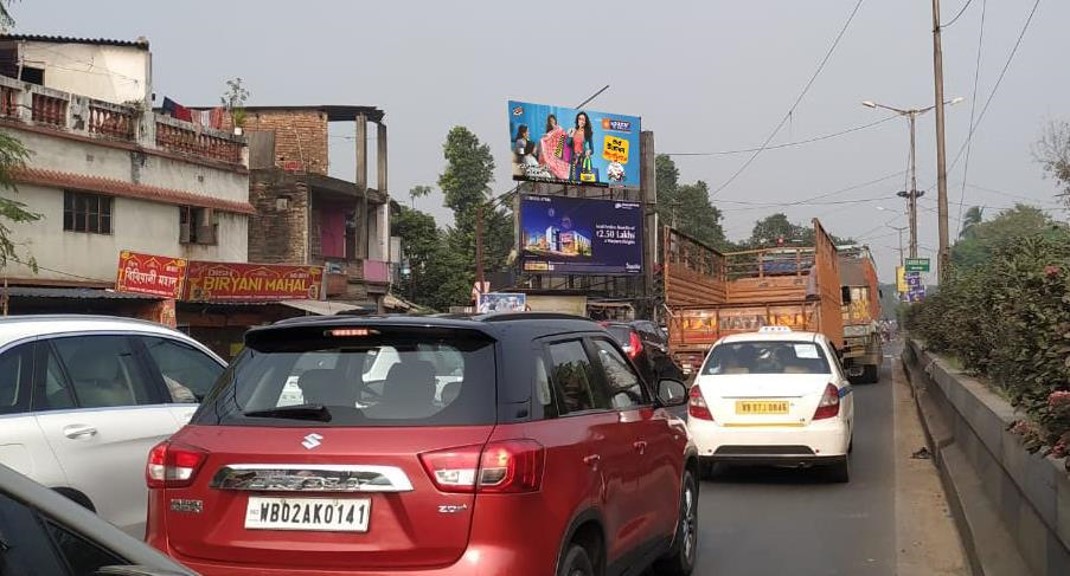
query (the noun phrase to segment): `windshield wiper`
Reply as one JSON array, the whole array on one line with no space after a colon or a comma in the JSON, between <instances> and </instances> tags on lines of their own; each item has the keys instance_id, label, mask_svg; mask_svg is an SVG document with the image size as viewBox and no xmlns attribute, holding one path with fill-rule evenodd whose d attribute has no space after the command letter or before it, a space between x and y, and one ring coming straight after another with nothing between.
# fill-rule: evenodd
<instances>
[{"instance_id":1,"label":"windshield wiper","mask_svg":"<svg viewBox=\"0 0 1070 576\"><path fill-rule=\"evenodd\" d=\"M302 404L291 406L279 407L261 410L256 410L243 413L243 416L249 417L276 418L330 422L333 417L327 407L321 404Z\"/></svg>"}]
</instances>

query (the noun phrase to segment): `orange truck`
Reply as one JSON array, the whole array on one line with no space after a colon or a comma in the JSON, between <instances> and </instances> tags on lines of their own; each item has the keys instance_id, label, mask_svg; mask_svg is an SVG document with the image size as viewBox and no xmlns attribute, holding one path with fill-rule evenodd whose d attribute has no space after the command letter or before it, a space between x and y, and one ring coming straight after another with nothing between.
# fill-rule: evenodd
<instances>
[{"instance_id":1,"label":"orange truck","mask_svg":"<svg viewBox=\"0 0 1070 576\"><path fill-rule=\"evenodd\" d=\"M883 362L883 344L879 326L881 316L880 293L875 263L869 249L864 246L843 246L838 248L839 270L842 288L842 313L844 329L844 345L841 351L849 376L862 383L875 383L879 381L880 366Z\"/></svg>"},{"instance_id":2,"label":"orange truck","mask_svg":"<svg viewBox=\"0 0 1070 576\"><path fill-rule=\"evenodd\" d=\"M723 254L675 229L666 226L663 237L663 273L666 320L671 355L690 379L699 370L708 351L717 340L729 334L755 331L764 326L779 325L802 331L824 333L839 350L844 344L842 296L837 248L830 237L815 218L815 243L813 247L764 249Z\"/></svg>"}]
</instances>

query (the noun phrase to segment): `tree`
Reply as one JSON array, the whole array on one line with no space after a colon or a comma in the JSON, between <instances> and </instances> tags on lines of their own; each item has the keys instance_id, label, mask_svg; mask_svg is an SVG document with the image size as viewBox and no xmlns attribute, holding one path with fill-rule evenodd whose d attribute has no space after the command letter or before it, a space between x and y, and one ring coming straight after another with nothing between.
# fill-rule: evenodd
<instances>
[{"instance_id":1,"label":"tree","mask_svg":"<svg viewBox=\"0 0 1070 576\"><path fill-rule=\"evenodd\" d=\"M814 227L796 224L788 220L787 216L782 213L777 213L756 222L750 239L744 243L749 247L753 249L780 246L812 247L816 243ZM854 240L850 238L842 238L830 233L829 236L834 245L839 246L855 244Z\"/></svg>"},{"instance_id":2,"label":"tree","mask_svg":"<svg viewBox=\"0 0 1070 576\"><path fill-rule=\"evenodd\" d=\"M454 226L446 232L447 253L444 259L449 267L441 281L442 297L455 305L470 301L470 291L475 282L476 218L482 207L483 221L483 265L485 271L495 271L504 266L515 243L512 215L508 209L491 206L490 185L493 181L494 160L488 145L481 143L478 137L465 127L457 126L450 130L443 148L446 166L437 183L445 196L444 204L454 212Z\"/></svg>"},{"instance_id":3,"label":"tree","mask_svg":"<svg viewBox=\"0 0 1070 576\"><path fill-rule=\"evenodd\" d=\"M660 154L656 159L657 202L655 208L663 225L669 225L707 244L719 249L725 249L727 243L721 221L723 216L720 210L710 203L708 184L703 181L699 181L693 184L679 184L679 171L670 156Z\"/></svg>"},{"instance_id":4,"label":"tree","mask_svg":"<svg viewBox=\"0 0 1070 576\"><path fill-rule=\"evenodd\" d=\"M36 271L36 263L32 256L27 256L25 260L18 258L18 246L11 237L11 224L33 222L41 219L42 215L28 210L25 204L11 198L0 196L0 268L5 268L9 260L14 260L28 265ZM23 167L31 154L18 139L6 132L0 132L0 188L18 193L14 180L14 172Z\"/></svg>"},{"instance_id":5,"label":"tree","mask_svg":"<svg viewBox=\"0 0 1070 576\"><path fill-rule=\"evenodd\" d=\"M415 208L415 200L418 198L428 197L434 189L430 186L424 185L418 185L411 188L409 192L410 200L413 208Z\"/></svg>"},{"instance_id":6,"label":"tree","mask_svg":"<svg viewBox=\"0 0 1070 576\"><path fill-rule=\"evenodd\" d=\"M433 217L425 212L405 207L401 207L399 212L393 216L391 223L392 234L401 238L405 257L408 263L409 273L407 278L403 278L399 284L400 293L416 304L436 308L441 304L437 300L441 270L440 265L444 250L444 238Z\"/></svg>"},{"instance_id":7,"label":"tree","mask_svg":"<svg viewBox=\"0 0 1070 576\"><path fill-rule=\"evenodd\" d=\"M973 269L978 267L991 259L996 250L1017 240L1057 230L1059 226L1042 209L1018 203L1014 208L1002 212L990 221L976 223L968 228L969 233L951 247L951 262L955 268L963 270Z\"/></svg>"},{"instance_id":8,"label":"tree","mask_svg":"<svg viewBox=\"0 0 1070 576\"><path fill-rule=\"evenodd\" d=\"M36 270L36 262L30 255L23 261L17 256L17 244L11 239L10 224L33 222L41 219L43 215L27 210L25 204L10 198L0 196L0 269L5 267L10 259L28 264L32 269ZM7 132L0 132L0 188L17 192L14 180L14 172L24 166L30 155L30 151L14 136ZM13 0L1 0L0 5L0 31L7 31L15 22L8 8Z\"/></svg>"},{"instance_id":9,"label":"tree","mask_svg":"<svg viewBox=\"0 0 1070 576\"><path fill-rule=\"evenodd\" d=\"M753 248L770 247L782 244L786 246L795 245L804 246L813 242L804 242L808 239L805 228L790 222L785 213L776 213L756 222L748 243ZM809 237L812 240L813 234L811 230Z\"/></svg>"},{"instance_id":10,"label":"tree","mask_svg":"<svg viewBox=\"0 0 1070 576\"><path fill-rule=\"evenodd\" d=\"M965 212L962 222L959 238L967 238L971 236L974 227L982 223L983 219L984 208L979 206L973 206Z\"/></svg>"},{"instance_id":11,"label":"tree","mask_svg":"<svg viewBox=\"0 0 1070 576\"><path fill-rule=\"evenodd\" d=\"M1064 121L1052 121L1045 129L1034 148L1034 156L1041 164L1045 173L1055 179L1061 190L1058 195L1062 197L1064 201L1070 204L1070 122Z\"/></svg>"},{"instance_id":12,"label":"tree","mask_svg":"<svg viewBox=\"0 0 1070 576\"><path fill-rule=\"evenodd\" d=\"M8 8L12 4L13 0L2 0L0 3L0 32L6 32L12 28L15 24L15 21Z\"/></svg>"}]
</instances>

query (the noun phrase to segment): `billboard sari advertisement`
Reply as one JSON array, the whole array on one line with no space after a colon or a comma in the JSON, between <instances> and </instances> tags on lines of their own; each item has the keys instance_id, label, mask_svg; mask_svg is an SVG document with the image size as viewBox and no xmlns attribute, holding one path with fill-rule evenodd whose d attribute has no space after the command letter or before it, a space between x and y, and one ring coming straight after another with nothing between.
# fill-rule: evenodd
<instances>
[{"instance_id":1,"label":"billboard sari advertisement","mask_svg":"<svg viewBox=\"0 0 1070 576\"><path fill-rule=\"evenodd\" d=\"M519 203L521 269L527 273L628 275L641 273L643 258L643 209L640 203L634 202L553 196L523 195Z\"/></svg>"},{"instance_id":2,"label":"billboard sari advertisement","mask_svg":"<svg viewBox=\"0 0 1070 576\"><path fill-rule=\"evenodd\" d=\"M640 117L513 101L509 101L509 111L513 174L514 180L555 182L595 186L640 187Z\"/></svg>"}]
</instances>

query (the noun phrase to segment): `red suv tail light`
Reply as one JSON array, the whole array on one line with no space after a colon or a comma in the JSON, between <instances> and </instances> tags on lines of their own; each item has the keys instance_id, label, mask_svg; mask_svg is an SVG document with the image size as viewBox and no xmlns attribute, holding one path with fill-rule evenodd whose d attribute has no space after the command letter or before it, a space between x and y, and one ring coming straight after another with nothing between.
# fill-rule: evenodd
<instances>
[{"instance_id":1,"label":"red suv tail light","mask_svg":"<svg viewBox=\"0 0 1070 576\"><path fill-rule=\"evenodd\" d=\"M149 488L173 488L186 487L192 484L197 472L207 456L204 452L184 446L172 444L167 440L157 445L150 451L146 471L146 480Z\"/></svg>"},{"instance_id":2,"label":"red suv tail light","mask_svg":"<svg viewBox=\"0 0 1070 576\"><path fill-rule=\"evenodd\" d=\"M840 406L840 402L839 391L837 387L830 383L826 387L825 391L812 419L817 420L832 418L838 415Z\"/></svg>"},{"instance_id":3,"label":"red suv tail light","mask_svg":"<svg viewBox=\"0 0 1070 576\"><path fill-rule=\"evenodd\" d=\"M695 384L690 389L689 393L688 412L689 417L705 420L713 421L714 419L703 396L699 385Z\"/></svg>"},{"instance_id":4,"label":"red suv tail light","mask_svg":"<svg viewBox=\"0 0 1070 576\"><path fill-rule=\"evenodd\" d=\"M489 443L485 447L478 445L421 454L420 459L426 471L438 489L444 492L461 493L517 493L538 491L541 486L545 459L544 447L532 440L511 440Z\"/></svg>"},{"instance_id":5,"label":"red suv tail light","mask_svg":"<svg viewBox=\"0 0 1070 576\"><path fill-rule=\"evenodd\" d=\"M633 360L642 352L643 348L642 340L641 339L636 331L632 330L630 333L629 342L627 353L628 357Z\"/></svg>"}]
</instances>

